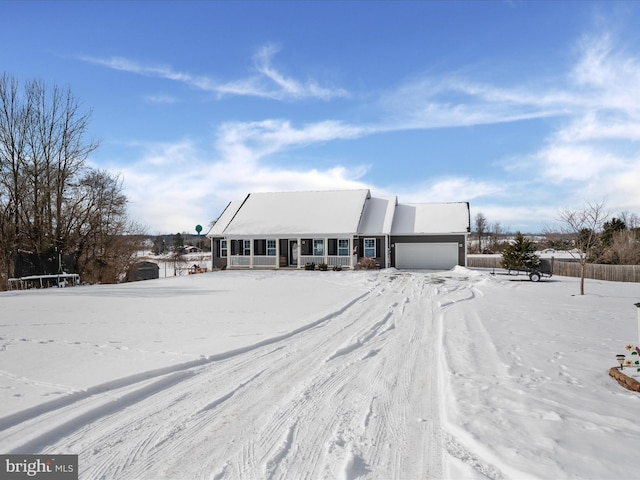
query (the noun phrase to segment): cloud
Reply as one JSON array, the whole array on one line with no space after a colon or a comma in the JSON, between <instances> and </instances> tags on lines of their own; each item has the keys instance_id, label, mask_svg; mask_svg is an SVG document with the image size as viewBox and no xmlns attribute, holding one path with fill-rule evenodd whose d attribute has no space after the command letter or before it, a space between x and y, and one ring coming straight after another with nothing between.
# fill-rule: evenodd
<instances>
[{"instance_id":1,"label":"cloud","mask_svg":"<svg viewBox=\"0 0 640 480\"><path fill-rule=\"evenodd\" d=\"M311 97L326 100L338 97L347 97L348 93L344 89L338 88L329 89L321 86L314 80L309 80L303 83L290 77L286 77L273 67L272 62L273 56L281 50L274 45L270 45L260 48L254 58L254 65L257 71L266 79L270 80L277 88L272 91L273 98L281 99L285 99L289 98L294 99Z\"/></svg>"},{"instance_id":2,"label":"cloud","mask_svg":"<svg viewBox=\"0 0 640 480\"><path fill-rule=\"evenodd\" d=\"M168 95L158 94L160 95L148 95L144 97L144 102L151 104L173 104L178 102L178 99L176 97Z\"/></svg>"},{"instance_id":3,"label":"cloud","mask_svg":"<svg viewBox=\"0 0 640 480\"><path fill-rule=\"evenodd\" d=\"M469 201L485 197L503 196L505 185L492 181L484 181L478 180L468 177L451 177L437 178L426 182L422 182L409 187L396 185L384 189L385 193L399 196L401 201L407 203L438 202L448 202Z\"/></svg>"},{"instance_id":4,"label":"cloud","mask_svg":"<svg viewBox=\"0 0 640 480\"><path fill-rule=\"evenodd\" d=\"M298 147L337 140L343 140L359 138L370 133L370 128L346 124L342 122L329 120L306 124L300 128L296 128L287 120L270 119L256 122L229 122L219 126L217 140L217 147L228 158L256 159L291 147Z\"/></svg>"},{"instance_id":5,"label":"cloud","mask_svg":"<svg viewBox=\"0 0 640 480\"><path fill-rule=\"evenodd\" d=\"M566 115L571 106L581 102L569 94L561 91L539 92L520 87L513 88L493 86L451 76L438 79L431 78L415 80L380 96L379 105L389 115L395 125L388 129L426 129L460 127L505 123Z\"/></svg>"},{"instance_id":6,"label":"cloud","mask_svg":"<svg viewBox=\"0 0 640 480\"><path fill-rule=\"evenodd\" d=\"M640 139L640 64L635 56L629 54L617 44L609 32L582 37L578 43L577 50L579 54L576 63L567 76L568 83L566 87L581 102L571 105L572 114L547 138L543 146L529 156L529 164L534 166L534 174L558 189L563 189L565 202L579 205L590 199L606 199L613 211L634 210L640 209L640 154L636 144Z\"/></svg>"},{"instance_id":7,"label":"cloud","mask_svg":"<svg viewBox=\"0 0 640 480\"><path fill-rule=\"evenodd\" d=\"M302 124L289 119L270 118L246 122L224 122L213 131L213 148L204 149L195 141L182 139L172 143L143 146L143 155L123 171L134 209L144 210L149 224L186 229L197 223L205 225L220 213L228 201L243 198L248 192L364 188L370 188L376 194L397 194L402 202L447 201L471 201L473 211L482 210L490 219L512 228L527 230L526 225L549 223L560 208L607 196L611 209L637 211L640 206L640 155L634 142L640 141L640 65L636 57L620 49L608 33L582 37L576 47L576 62L557 74L552 87L546 78L509 85L484 83L451 75L415 79L380 95L376 102L369 96L361 111L380 120L362 119L352 122L333 119L319 119ZM481 180L467 175L408 180L402 185L373 184L366 179L372 168L368 165L344 165L337 162L323 169L297 165L288 153L304 147L337 141L352 141L393 131L463 127L548 118L549 132L535 149L513 152L503 163L509 178L486 169ZM124 59L90 60L115 69L173 80L221 95L240 95L286 100L313 98L324 100L348 97L346 90L324 87L313 80L299 81L273 66L278 47L265 45L253 57L254 76L223 82L175 71L168 67L143 65ZM273 157L288 158L292 166L270 164Z\"/></svg>"},{"instance_id":8,"label":"cloud","mask_svg":"<svg viewBox=\"0 0 640 480\"><path fill-rule=\"evenodd\" d=\"M204 225L215 219L230 200L242 199L248 192L353 189L369 188L361 179L368 172L365 165L347 166L333 165L323 169L304 167L279 167L268 164L268 156L296 147L340 138L349 139L362 134L361 130L336 122L321 122L294 128L289 121L269 120L260 122L236 123L230 122L219 127L213 152L201 150L193 140L185 139L171 143L141 143L134 146L141 151L138 159L119 169L123 177L130 202L130 214L143 224L152 225L165 231L189 231L198 223Z\"/></svg>"},{"instance_id":9,"label":"cloud","mask_svg":"<svg viewBox=\"0 0 640 480\"><path fill-rule=\"evenodd\" d=\"M231 95L265 98L284 101L290 100L317 99L327 101L336 98L344 98L350 96L344 88L322 86L316 81L312 79L303 82L284 75L273 65L273 58L280 49L272 45L261 47L253 57L254 69L257 74L241 79L223 81L204 75L196 75L176 70L169 66L147 64L122 57L103 58L85 55L77 56L79 60L115 70L140 75L165 79L185 84L203 91L214 93L219 97Z\"/></svg>"}]
</instances>

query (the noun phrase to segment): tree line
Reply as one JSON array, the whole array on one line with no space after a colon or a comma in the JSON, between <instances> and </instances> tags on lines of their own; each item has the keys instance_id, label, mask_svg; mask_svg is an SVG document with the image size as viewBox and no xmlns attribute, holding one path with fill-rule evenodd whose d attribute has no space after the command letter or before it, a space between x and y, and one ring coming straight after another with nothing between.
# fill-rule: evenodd
<instances>
[{"instance_id":1,"label":"tree line","mask_svg":"<svg viewBox=\"0 0 640 480\"><path fill-rule=\"evenodd\" d=\"M483 245L494 249L496 253L502 253L503 258L501 264L505 268L534 268L538 266L539 259L535 252L547 249L565 251L571 254L581 267L580 293L584 295L585 268L587 264L640 265L640 218L635 214L624 212L617 217L610 217L603 202L588 202L583 208L561 210L559 217L559 226L545 230L543 239L537 242L525 237L521 232L516 232L515 237L506 234L502 234L502 241L498 241L498 234L492 242L491 233L487 234L487 219L481 212L475 216L475 233L477 244L476 251L487 252ZM475 252L470 247L469 252ZM488 235L489 243L485 240Z\"/></svg>"},{"instance_id":2,"label":"tree line","mask_svg":"<svg viewBox=\"0 0 640 480\"><path fill-rule=\"evenodd\" d=\"M81 275L83 281L111 283L119 280L129 264L137 246L141 229L127 218L127 199L123 191L123 184L118 175L89 166L88 157L99 147L99 141L88 138L90 113L82 111L81 106L70 90L54 85L51 89L39 80L28 81L22 86L12 77L4 73L0 78L0 288L12 276L18 261L23 257L44 258L64 254L73 258L75 265L71 268Z\"/></svg>"},{"instance_id":3,"label":"tree line","mask_svg":"<svg viewBox=\"0 0 640 480\"><path fill-rule=\"evenodd\" d=\"M606 213L604 202L596 203L591 202L579 209L564 209L559 214L557 226L548 228L529 239L538 250L550 249L554 250L582 252L589 263L596 263L622 265L640 265L640 217L634 213L624 212L612 217ZM483 213L479 212L474 218L474 228L470 236L469 253L500 253L511 244L520 232L512 233L497 223L490 224Z\"/></svg>"}]
</instances>

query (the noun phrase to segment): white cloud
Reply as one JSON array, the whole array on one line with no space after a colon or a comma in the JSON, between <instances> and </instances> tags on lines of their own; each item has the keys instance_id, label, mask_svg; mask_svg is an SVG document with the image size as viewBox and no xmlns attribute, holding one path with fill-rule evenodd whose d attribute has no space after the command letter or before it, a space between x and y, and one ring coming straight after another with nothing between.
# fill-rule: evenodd
<instances>
[{"instance_id":1,"label":"white cloud","mask_svg":"<svg viewBox=\"0 0 640 480\"><path fill-rule=\"evenodd\" d=\"M272 90L272 97L281 99L290 98L294 99L311 97L325 100L329 100L336 97L344 97L348 96L346 90L339 88L335 88L331 89L320 86L315 80L309 80L303 83L295 79L282 75L272 64L272 57L281 50L273 44L260 48L254 59L254 65L257 70L264 78L269 80L279 88Z\"/></svg>"},{"instance_id":2,"label":"white cloud","mask_svg":"<svg viewBox=\"0 0 640 480\"><path fill-rule=\"evenodd\" d=\"M290 121L284 120L270 119L256 122L229 122L221 125L218 132L217 147L229 158L248 158L263 157L272 153L291 147L297 147L341 139L356 139L369 133L368 128L355 126L336 121L323 121L307 124L299 128L293 127Z\"/></svg>"},{"instance_id":3,"label":"white cloud","mask_svg":"<svg viewBox=\"0 0 640 480\"><path fill-rule=\"evenodd\" d=\"M599 151L591 145L557 144L549 147L538 152L535 157L537 161L533 164L540 169L546 180L556 184L569 181L583 182L599 176L608 171L624 167L624 162L605 151Z\"/></svg>"},{"instance_id":4,"label":"white cloud","mask_svg":"<svg viewBox=\"0 0 640 480\"><path fill-rule=\"evenodd\" d=\"M323 119L299 125L289 119L266 119L249 122L227 122L218 126L214 134L214 153L203 153L187 140L148 148L144 156L126 171L126 188L132 192L133 204L153 203L149 216L156 216L152 224L166 226L208 222L219 213L229 200L240 199L251 191L278 191L359 188L371 188L375 194L397 194L403 202L448 201L473 201L491 220L522 230L523 221L540 225L552 218L561 206L588 198L609 198L613 209L637 211L640 206L640 156L632 147L640 138L640 64L636 58L618 49L611 36L604 34L581 39L575 65L558 74L553 88L544 80L509 86L483 83L452 76L414 80L366 105L367 113L375 104L381 122L348 122ZM479 125L519 121L534 118L549 118L552 131L535 151L515 152L505 165L511 176L509 182L487 171L483 181L468 176L412 180L393 186L370 185L363 180L369 171L367 165L345 166L337 163L322 169L300 166L270 166L272 156L311 145L338 140L352 140L391 131ZM285 74L272 63L278 48L266 45L253 58L256 74L242 79L220 82L175 71L165 66L147 66L124 59L85 59L111 68L178 81L221 95L247 95L286 100L309 98L328 99L348 96L346 90L323 87L313 80L301 81ZM501 199L508 199L509 204L501 205Z\"/></svg>"},{"instance_id":5,"label":"white cloud","mask_svg":"<svg viewBox=\"0 0 640 480\"><path fill-rule=\"evenodd\" d=\"M380 105L390 116L394 125L387 128L397 130L410 128L425 129L506 123L538 118L553 117L567 114L568 109L579 100L562 91L542 92L519 87L514 88L500 87L477 83L455 77L447 77L440 79L419 79L403 85L394 91L385 93L380 100Z\"/></svg>"},{"instance_id":6,"label":"white cloud","mask_svg":"<svg viewBox=\"0 0 640 480\"><path fill-rule=\"evenodd\" d=\"M220 96L230 95L269 98L276 100L286 100L313 99L328 100L347 97L349 92L342 88L321 86L317 81L312 79L302 82L279 72L272 62L274 55L280 50L273 46L266 46L259 49L254 58L254 68L257 74L241 79L222 81L203 75L196 75L175 70L171 67L164 65L151 65L121 57L102 58L84 55L77 57L81 60L115 70L141 75L166 79L182 83L201 90L214 93Z\"/></svg>"},{"instance_id":7,"label":"white cloud","mask_svg":"<svg viewBox=\"0 0 640 480\"><path fill-rule=\"evenodd\" d=\"M408 203L437 202L448 202L471 201L479 198L500 196L504 194L504 185L496 182L490 182L475 180L468 177L448 177L444 178L439 178L423 183L407 187L405 186L393 186L386 189L389 194L398 195L401 202Z\"/></svg>"},{"instance_id":8,"label":"white cloud","mask_svg":"<svg viewBox=\"0 0 640 480\"><path fill-rule=\"evenodd\" d=\"M472 203L470 207L472 226L473 230L473 221L476 215L480 212L484 214L490 225L500 223L501 230L513 233L520 231L523 233L541 233L547 228L551 228L559 212L558 207L550 206L540 205L533 202L528 205L503 205L490 201L486 202Z\"/></svg>"},{"instance_id":9,"label":"white cloud","mask_svg":"<svg viewBox=\"0 0 640 480\"><path fill-rule=\"evenodd\" d=\"M248 193L258 191L290 191L369 188L361 179L367 171L366 166L351 166L335 165L322 169L301 166L288 168L271 166L266 160L269 155L298 146L341 138L352 138L360 134L359 130L334 122L321 122L296 129L287 121L270 120L262 122L228 123L219 128L214 154L201 152L190 139L171 143L137 145L144 151L139 159L121 169L130 203L131 215L143 224L152 225L167 232L192 229L191 224L207 224L221 213L228 201L242 199Z\"/></svg>"},{"instance_id":10,"label":"white cloud","mask_svg":"<svg viewBox=\"0 0 640 480\"><path fill-rule=\"evenodd\" d=\"M176 97L169 95L160 94L156 95L148 95L144 97L144 102L151 104L173 104L178 102L178 99Z\"/></svg>"}]
</instances>

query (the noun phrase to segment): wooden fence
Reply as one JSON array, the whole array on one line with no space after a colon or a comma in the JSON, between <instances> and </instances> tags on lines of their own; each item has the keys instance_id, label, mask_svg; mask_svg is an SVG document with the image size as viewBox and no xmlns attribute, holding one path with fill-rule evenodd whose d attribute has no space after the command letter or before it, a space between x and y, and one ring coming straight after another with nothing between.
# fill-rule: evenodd
<instances>
[{"instance_id":1,"label":"wooden fence","mask_svg":"<svg viewBox=\"0 0 640 480\"><path fill-rule=\"evenodd\" d=\"M585 267L585 278L610 281L627 282L640 282L640 265L617 265L595 264L587 264ZM576 261L554 259L553 275L576 277L581 277L581 269L580 264ZM466 265L470 268L500 268L501 256L468 256Z\"/></svg>"}]
</instances>

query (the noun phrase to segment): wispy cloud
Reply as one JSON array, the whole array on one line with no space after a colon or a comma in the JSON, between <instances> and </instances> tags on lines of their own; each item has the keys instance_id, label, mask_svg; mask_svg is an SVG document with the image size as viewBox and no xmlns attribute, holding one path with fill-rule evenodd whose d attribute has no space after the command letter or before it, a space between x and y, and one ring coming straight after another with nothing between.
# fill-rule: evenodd
<instances>
[{"instance_id":1,"label":"wispy cloud","mask_svg":"<svg viewBox=\"0 0 640 480\"><path fill-rule=\"evenodd\" d=\"M569 113L573 104L581 104L579 99L564 91L544 91L534 90L523 87L505 87L480 83L475 83L470 80L451 76L436 79L430 78L415 80L381 96L379 104L390 117L398 128L415 128L426 129L506 123L531 119L562 116Z\"/></svg>"},{"instance_id":2,"label":"wispy cloud","mask_svg":"<svg viewBox=\"0 0 640 480\"><path fill-rule=\"evenodd\" d=\"M273 65L273 57L279 52L279 48L273 45L269 45L260 48L253 58L254 73L245 78L230 80L220 80L210 76L193 74L176 70L170 66L149 64L122 57L116 57L104 58L85 55L77 56L80 60L97 65L119 71L140 75L165 79L185 84L203 91L214 93L219 97L228 96L242 96L266 98L285 101L290 100L317 99L326 101L331 99L348 97L348 93L344 88L323 86L313 79L302 81L284 75Z\"/></svg>"},{"instance_id":3,"label":"wispy cloud","mask_svg":"<svg viewBox=\"0 0 640 480\"><path fill-rule=\"evenodd\" d=\"M178 102L178 100L175 96L167 95L160 94L158 95L147 95L143 98L145 102L151 104L173 104Z\"/></svg>"},{"instance_id":4,"label":"wispy cloud","mask_svg":"<svg viewBox=\"0 0 640 480\"><path fill-rule=\"evenodd\" d=\"M503 225L522 229L522 219L552 219L557 202L570 202L606 196L614 209L629 209L640 204L640 154L629 146L640 140L640 64L636 56L621 51L608 33L583 37L578 43L576 60L565 72L557 72L553 87L545 78L508 85L498 82L494 84L448 75L411 81L367 104L367 113L380 119L351 122L322 119L302 124L286 119L265 119L248 122L226 122L215 127L213 152L200 151L192 142L183 140L146 149L140 160L125 169L127 187L135 202L153 203L156 209L151 214L163 219L160 224L182 225L187 214L200 223L210 221L229 200L241 198L250 191L283 191L312 189L369 188L380 194L399 194L402 201L473 201L473 211L480 209L492 219L502 219ZM323 169L303 165L275 166L270 161L274 156L305 147L340 140L355 140L391 131L494 124L547 118L550 134L540 140L539 147L531 151L514 152L508 162L509 181L495 173L487 172L483 180L467 175L409 180L403 185L374 185L366 180L370 166L333 164ZM246 78L222 82L178 72L163 66L147 66L123 59L84 59L115 69L173 80L219 95L242 95L287 100L313 98L324 100L348 96L346 90L324 87L312 80L300 81L285 74L272 63L278 48L266 45L253 56L255 74ZM162 177L149 174L157 166L162 166ZM509 206L500 205L500 198L509 198ZM190 212L184 211L187 198Z\"/></svg>"}]
</instances>

